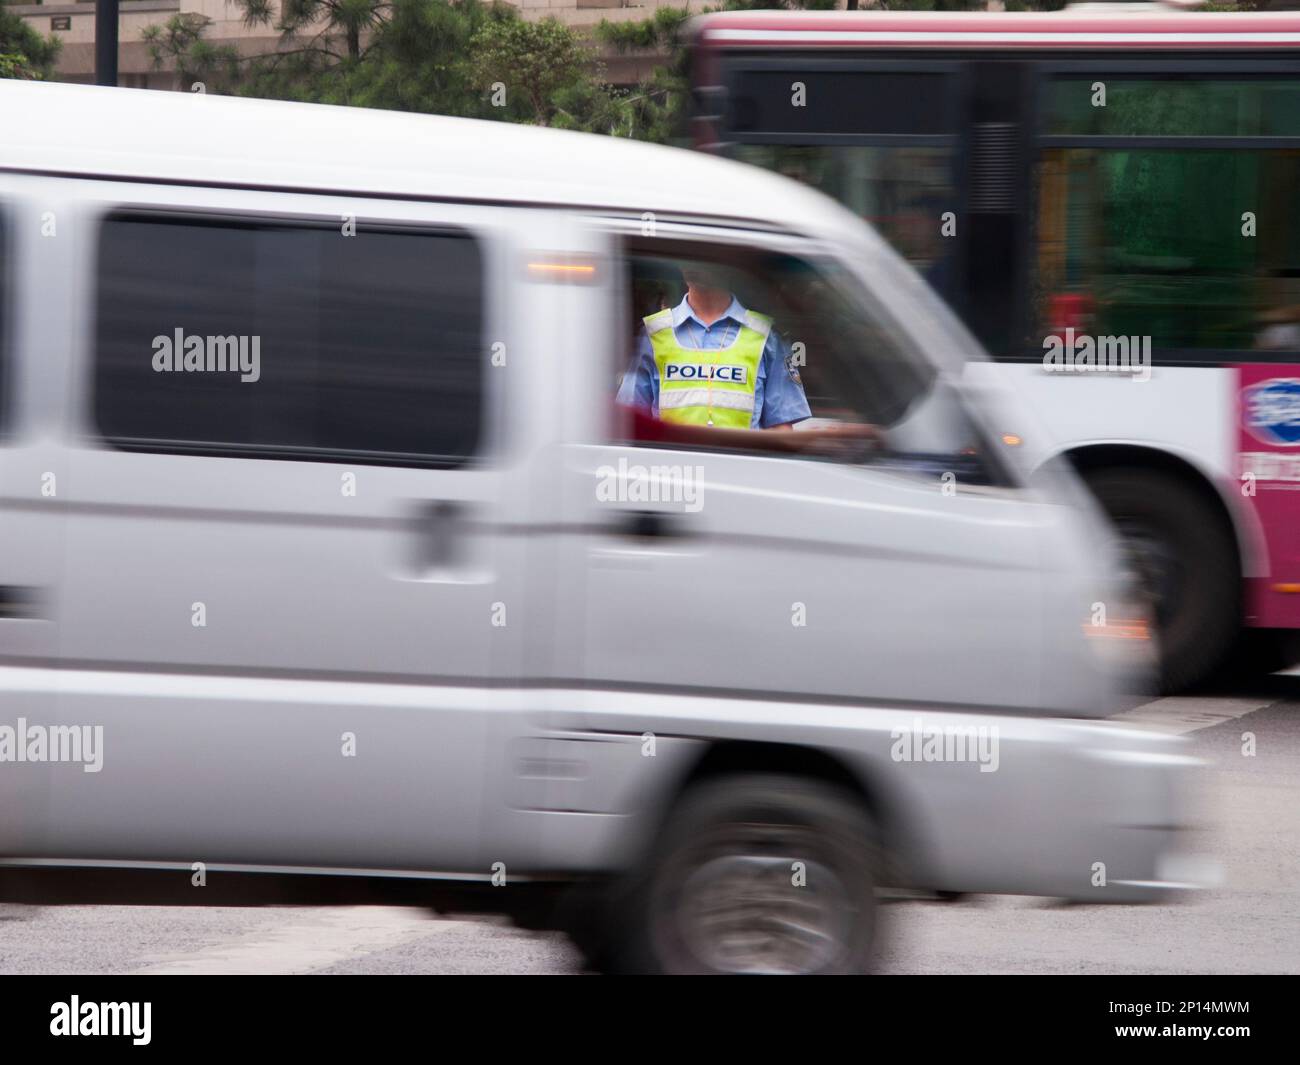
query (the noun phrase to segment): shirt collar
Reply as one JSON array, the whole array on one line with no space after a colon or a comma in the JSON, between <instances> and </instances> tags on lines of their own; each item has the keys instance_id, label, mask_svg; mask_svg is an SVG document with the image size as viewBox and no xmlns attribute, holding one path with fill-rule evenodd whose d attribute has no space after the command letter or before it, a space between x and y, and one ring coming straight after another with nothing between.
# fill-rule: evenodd
<instances>
[{"instance_id":1,"label":"shirt collar","mask_svg":"<svg viewBox=\"0 0 1300 1065\"><path fill-rule=\"evenodd\" d=\"M678 328L688 319L695 321L705 328L704 324L690 306L688 299L684 296L681 302L673 308L673 327ZM743 324L747 311L733 294L731 302L722 316L718 321L728 318Z\"/></svg>"}]
</instances>

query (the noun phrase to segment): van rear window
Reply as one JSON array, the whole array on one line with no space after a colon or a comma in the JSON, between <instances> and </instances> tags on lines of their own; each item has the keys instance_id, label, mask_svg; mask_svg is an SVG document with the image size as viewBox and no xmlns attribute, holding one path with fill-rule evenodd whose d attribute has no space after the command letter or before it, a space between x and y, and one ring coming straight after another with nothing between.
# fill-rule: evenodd
<instances>
[{"instance_id":1,"label":"van rear window","mask_svg":"<svg viewBox=\"0 0 1300 1065\"><path fill-rule=\"evenodd\" d=\"M105 219L99 237L93 413L102 436L116 446L132 449L412 465L454 465L474 453L478 443L483 397L483 266L477 242L460 232L360 228L348 236L337 223L273 222L207 216L118 213Z\"/></svg>"}]
</instances>

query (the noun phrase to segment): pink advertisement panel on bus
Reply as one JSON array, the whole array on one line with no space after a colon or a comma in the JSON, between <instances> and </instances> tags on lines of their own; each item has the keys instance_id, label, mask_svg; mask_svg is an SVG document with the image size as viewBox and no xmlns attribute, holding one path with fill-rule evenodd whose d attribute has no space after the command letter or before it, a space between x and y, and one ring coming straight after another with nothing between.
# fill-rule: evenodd
<instances>
[{"instance_id":1,"label":"pink advertisement panel on bus","mask_svg":"<svg viewBox=\"0 0 1300 1065\"><path fill-rule=\"evenodd\" d=\"M1238 366L1237 412L1240 489L1255 513L1267 542L1268 575L1247 582L1246 615L1252 624L1267 627L1300 627L1300 364L1259 364Z\"/></svg>"}]
</instances>

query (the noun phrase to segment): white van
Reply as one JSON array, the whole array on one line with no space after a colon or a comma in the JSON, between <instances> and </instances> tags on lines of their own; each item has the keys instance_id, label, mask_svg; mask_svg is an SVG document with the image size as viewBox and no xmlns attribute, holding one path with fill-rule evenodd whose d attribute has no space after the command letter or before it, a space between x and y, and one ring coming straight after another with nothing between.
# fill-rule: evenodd
<instances>
[{"instance_id":1,"label":"white van","mask_svg":"<svg viewBox=\"0 0 1300 1065\"><path fill-rule=\"evenodd\" d=\"M608 138L369 110L0 81L0 166L0 854L7 865L240 870L425 878L434 905L495 910L567 928L605 965L671 971L838 971L868 964L879 888L1037 894L1097 901L1140 901L1171 885L1167 866L1185 818L1180 792L1189 761L1171 739L1080 719L1109 712L1111 625L1082 633L1109 605L1107 535L1086 509L1062 501L1071 484L1030 485L1036 436L1023 411L960 384L974 342L870 230L828 199L776 176L713 158ZM771 321L768 394L805 395L810 416L711 435L616 404L652 311L680 305L683 263L725 275L737 301Z\"/></svg>"}]
</instances>

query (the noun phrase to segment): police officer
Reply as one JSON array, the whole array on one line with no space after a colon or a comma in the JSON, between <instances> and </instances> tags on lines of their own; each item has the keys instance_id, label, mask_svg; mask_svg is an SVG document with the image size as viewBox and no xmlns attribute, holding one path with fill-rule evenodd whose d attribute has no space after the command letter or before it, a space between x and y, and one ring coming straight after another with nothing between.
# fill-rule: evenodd
<instances>
[{"instance_id":1,"label":"police officer","mask_svg":"<svg viewBox=\"0 0 1300 1065\"><path fill-rule=\"evenodd\" d=\"M644 317L634 364L623 379L617 402L647 410L669 423L730 429L790 429L793 423L809 418L811 412L788 346L772 328L772 319L747 309L737 300L716 268L691 264L681 268L688 292L678 305Z\"/></svg>"}]
</instances>

